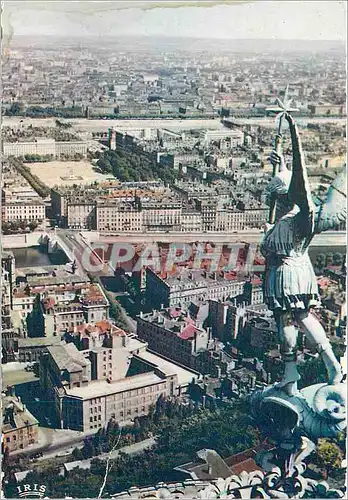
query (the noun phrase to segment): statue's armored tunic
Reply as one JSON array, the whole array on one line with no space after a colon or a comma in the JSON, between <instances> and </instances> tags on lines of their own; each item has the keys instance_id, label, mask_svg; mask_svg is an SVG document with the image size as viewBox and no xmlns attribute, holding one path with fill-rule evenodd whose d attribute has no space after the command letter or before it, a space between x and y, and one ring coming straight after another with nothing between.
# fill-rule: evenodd
<instances>
[{"instance_id":1,"label":"statue's armored tunic","mask_svg":"<svg viewBox=\"0 0 348 500\"><path fill-rule=\"evenodd\" d=\"M283 217L272 227L267 231L261 244L261 251L266 259L266 270L263 282L264 294L264 300L270 310L284 310L301 309L307 310L311 307L316 306L320 303L317 281L308 253L308 246L312 238L311 224L303 224L303 216L297 206ZM308 227L307 235L303 227Z\"/></svg>"}]
</instances>

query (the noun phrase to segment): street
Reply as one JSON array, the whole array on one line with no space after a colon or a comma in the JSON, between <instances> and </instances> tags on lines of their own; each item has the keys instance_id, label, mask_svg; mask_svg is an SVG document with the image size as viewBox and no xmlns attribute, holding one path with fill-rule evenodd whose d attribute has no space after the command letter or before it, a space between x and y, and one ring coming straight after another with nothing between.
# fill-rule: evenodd
<instances>
[{"instance_id":1,"label":"street","mask_svg":"<svg viewBox=\"0 0 348 500\"><path fill-rule=\"evenodd\" d=\"M259 229L254 231L241 231L233 233L212 232L198 233L185 233L181 232L177 233L120 233L112 235L100 233L98 241L102 243L120 243L124 242L137 244L140 243L179 243L210 242L223 244L234 243L258 243L261 241L263 234ZM313 246L326 246L330 247L341 246L345 246L346 242L346 233L343 231L328 231L315 236L312 242Z\"/></svg>"},{"instance_id":2,"label":"street","mask_svg":"<svg viewBox=\"0 0 348 500\"><path fill-rule=\"evenodd\" d=\"M68 463L70 467L73 468L80 465L84 468L91 463L93 459L97 458L100 460L105 460L109 458L116 459L120 453L130 454L128 455L140 453L146 449L153 447L156 442L156 438L152 437L139 442L115 450L111 453L104 453L92 458L80 461Z\"/></svg>"},{"instance_id":3,"label":"street","mask_svg":"<svg viewBox=\"0 0 348 500\"><path fill-rule=\"evenodd\" d=\"M149 119L95 119L75 118L63 120L71 123L75 130L81 132L95 132L106 131L110 128L124 129L155 128L160 128L182 130L201 129L220 129L224 127L221 122L220 117L209 119L165 119L161 118ZM17 117L3 116L3 126L18 126L21 120L26 126L31 125L37 127L50 127L55 126L55 118L39 118ZM259 125L267 127L274 128L274 119L265 117L259 118L253 118L230 118L230 121L238 125ZM329 123L346 124L345 118L333 117L299 117L297 120L299 124L316 123Z\"/></svg>"}]
</instances>

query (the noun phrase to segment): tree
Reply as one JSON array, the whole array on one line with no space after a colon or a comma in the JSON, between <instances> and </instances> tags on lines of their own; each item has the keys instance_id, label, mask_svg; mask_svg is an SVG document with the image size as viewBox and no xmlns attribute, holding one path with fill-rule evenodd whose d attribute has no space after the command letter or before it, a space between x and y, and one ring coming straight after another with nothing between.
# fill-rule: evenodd
<instances>
[{"instance_id":1,"label":"tree","mask_svg":"<svg viewBox=\"0 0 348 500\"><path fill-rule=\"evenodd\" d=\"M318 459L319 465L325 469L327 475L329 475L332 471L340 469L342 464L343 456L342 452L337 444L327 439L319 439L316 451L316 454Z\"/></svg>"},{"instance_id":2,"label":"tree","mask_svg":"<svg viewBox=\"0 0 348 500\"><path fill-rule=\"evenodd\" d=\"M325 266L326 262L326 257L325 253L319 253L317 256L316 260L315 265L314 267L318 269L320 271L322 271Z\"/></svg>"},{"instance_id":3,"label":"tree","mask_svg":"<svg viewBox=\"0 0 348 500\"><path fill-rule=\"evenodd\" d=\"M12 116L17 116L22 114L22 107L20 103L17 102L13 102L10 107L7 111L7 115Z\"/></svg>"},{"instance_id":4,"label":"tree","mask_svg":"<svg viewBox=\"0 0 348 500\"><path fill-rule=\"evenodd\" d=\"M82 460L84 458L84 454L83 454L82 450L76 447L73 451L72 453L73 459L77 461L78 460Z\"/></svg>"},{"instance_id":5,"label":"tree","mask_svg":"<svg viewBox=\"0 0 348 500\"><path fill-rule=\"evenodd\" d=\"M328 266L332 265L333 261L333 254L334 253L330 252L326 254L326 266Z\"/></svg>"},{"instance_id":6,"label":"tree","mask_svg":"<svg viewBox=\"0 0 348 500\"><path fill-rule=\"evenodd\" d=\"M31 221L28 226L29 226L30 230L33 231L38 227L38 222L36 221Z\"/></svg>"},{"instance_id":7,"label":"tree","mask_svg":"<svg viewBox=\"0 0 348 500\"><path fill-rule=\"evenodd\" d=\"M338 252L335 252L333 255L333 265L338 266L342 266L343 262L343 254Z\"/></svg>"},{"instance_id":8,"label":"tree","mask_svg":"<svg viewBox=\"0 0 348 500\"><path fill-rule=\"evenodd\" d=\"M95 450L92 439L85 439L84 442L84 446L82 452L85 459L93 457L95 454Z\"/></svg>"}]
</instances>

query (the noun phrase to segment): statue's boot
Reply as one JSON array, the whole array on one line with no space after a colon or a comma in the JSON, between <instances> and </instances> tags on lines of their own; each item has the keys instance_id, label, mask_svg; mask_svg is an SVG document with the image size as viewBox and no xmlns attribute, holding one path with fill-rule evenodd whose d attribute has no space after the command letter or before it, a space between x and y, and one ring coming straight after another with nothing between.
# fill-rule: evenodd
<instances>
[{"instance_id":1,"label":"statue's boot","mask_svg":"<svg viewBox=\"0 0 348 500\"><path fill-rule=\"evenodd\" d=\"M341 382L343 378L342 368L335 355L330 344L326 345L319 347L322 347L318 349L326 368L328 376L328 384L333 385L337 384Z\"/></svg>"},{"instance_id":2,"label":"statue's boot","mask_svg":"<svg viewBox=\"0 0 348 500\"><path fill-rule=\"evenodd\" d=\"M294 395L298 392L297 383L301 378L297 368L297 358L296 354L287 354L283 355L284 363L284 372L281 381L275 385L276 388L285 392L290 396Z\"/></svg>"}]
</instances>

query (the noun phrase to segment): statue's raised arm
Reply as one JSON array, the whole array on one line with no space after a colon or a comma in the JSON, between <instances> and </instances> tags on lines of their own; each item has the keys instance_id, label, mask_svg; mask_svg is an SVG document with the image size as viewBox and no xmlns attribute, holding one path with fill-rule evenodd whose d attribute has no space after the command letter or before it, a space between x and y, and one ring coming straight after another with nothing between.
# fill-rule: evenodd
<instances>
[{"instance_id":1,"label":"statue's raised arm","mask_svg":"<svg viewBox=\"0 0 348 500\"><path fill-rule=\"evenodd\" d=\"M285 113L285 117L289 125L292 147L293 164L292 167L292 175L289 190L289 194L294 204L298 206L303 215L311 214L314 212L315 208L312 198L311 193L307 170L306 166L300 138L297 126L293 118L289 113Z\"/></svg>"}]
</instances>

